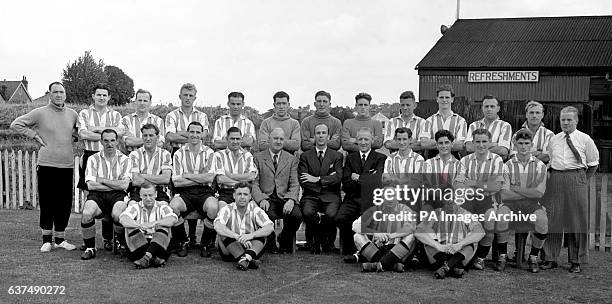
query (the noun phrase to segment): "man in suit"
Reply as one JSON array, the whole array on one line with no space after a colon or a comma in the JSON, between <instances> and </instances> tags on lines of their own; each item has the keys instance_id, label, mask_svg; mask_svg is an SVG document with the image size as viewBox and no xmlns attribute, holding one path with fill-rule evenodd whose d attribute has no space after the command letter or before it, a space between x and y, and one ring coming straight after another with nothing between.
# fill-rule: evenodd
<instances>
[{"instance_id":1,"label":"man in suit","mask_svg":"<svg viewBox=\"0 0 612 304\"><path fill-rule=\"evenodd\" d=\"M311 253L316 254L323 252L331 252L335 249L334 244L336 233L336 229L333 221L341 201L340 190L342 175L342 165L343 157L341 153L328 148L327 143L329 139L329 127L325 124L318 124L315 128L315 149L311 149L301 154L298 169L300 184L303 188L303 194L300 203L304 220L312 231L314 236L313 244L311 246ZM324 213L320 217L319 213Z\"/></svg>"},{"instance_id":2,"label":"man in suit","mask_svg":"<svg viewBox=\"0 0 612 304\"><path fill-rule=\"evenodd\" d=\"M269 148L256 154L254 158L259 173L253 183L253 198L266 213L272 221L281 218L283 219L283 230L279 237L280 252L293 253L293 238L302 220L302 216L297 201L300 186L299 186L297 174L298 160L291 154L283 150L285 134L282 128L274 128L269 136ZM276 252L276 245L275 234L273 233L268 236L269 248Z\"/></svg>"},{"instance_id":3,"label":"man in suit","mask_svg":"<svg viewBox=\"0 0 612 304\"><path fill-rule=\"evenodd\" d=\"M386 156L378 152L372 151L372 143L373 137L372 130L368 128L360 128L357 133L357 142L359 151L348 155L345 161L342 181L345 194L344 200L340 206L335 218L335 221L340 230L340 236L342 249L342 253L350 256L346 257L352 260L355 257L351 254L357 251L353 241L353 236L352 223L366 210L372 206L373 192L375 188L382 188L382 177Z\"/></svg>"}]
</instances>

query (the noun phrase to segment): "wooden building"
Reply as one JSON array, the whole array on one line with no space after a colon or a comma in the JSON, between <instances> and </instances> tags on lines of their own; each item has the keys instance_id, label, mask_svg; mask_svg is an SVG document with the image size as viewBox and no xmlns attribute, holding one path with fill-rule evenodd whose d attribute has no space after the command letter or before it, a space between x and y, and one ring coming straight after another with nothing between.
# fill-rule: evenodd
<instances>
[{"instance_id":1,"label":"wooden building","mask_svg":"<svg viewBox=\"0 0 612 304\"><path fill-rule=\"evenodd\" d=\"M578 128L594 138L601 154L601 172L612 172L612 16L583 16L577 17L552 17L485 19L459 19L447 30L416 67L419 75L419 107L416 112L422 117L427 117L437 111L436 88L443 84L452 84L456 95L453 110L466 118L468 124L482 117L480 103L484 95L495 95L501 103L500 117L510 123L515 131L525 120L525 103L531 99L545 104L544 124L556 133L560 132L559 113L561 108L570 105L576 106L581 113Z\"/></svg>"}]
</instances>

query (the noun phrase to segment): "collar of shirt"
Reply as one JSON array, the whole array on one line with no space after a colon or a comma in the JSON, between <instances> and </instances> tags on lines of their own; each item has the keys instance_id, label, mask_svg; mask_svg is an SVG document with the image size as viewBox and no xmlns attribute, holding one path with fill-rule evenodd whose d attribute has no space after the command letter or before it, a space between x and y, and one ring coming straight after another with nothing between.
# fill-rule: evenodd
<instances>
[{"instance_id":1,"label":"collar of shirt","mask_svg":"<svg viewBox=\"0 0 612 304\"><path fill-rule=\"evenodd\" d=\"M412 158L416 156L415 154L417 154L412 150L404 157L403 158L399 151L397 151L391 154L391 157L394 158L398 158L405 159ZM367 159L367 156L366 157Z\"/></svg>"},{"instance_id":2,"label":"collar of shirt","mask_svg":"<svg viewBox=\"0 0 612 304\"><path fill-rule=\"evenodd\" d=\"M526 121L522 124L521 128L527 128L528 130L528 122ZM542 122L541 121L537 129L539 130L540 129L538 128L545 127L544 123Z\"/></svg>"},{"instance_id":3,"label":"collar of shirt","mask_svg":"<svg viewBox=\"0 0 612 304\"><path fill-rule=\"evenodd\" d=\"M415 121L419 119L420 118L413 113L412 117L408 120L406 120L402 117L401 113L399 116L392 118L395 120L400 120L405 123L409 122L410 121Z\"/></svg>"},{"instance_id":4,"label":"collar of shirt","mask_svg":"<svg viewBox=\"0 0 612 304\"><path fill-rule=\"evenodd\" d=\"M196 114L194 113L198 113L201 112L194 107L192 107L192 110L191 115ZM182 111L182 107L180 107L176 110L178 110L178 112L185 116L188 116Z\"/></svg>"},{"instance_id":5,"label":"collar of shirt","mask_svg":"<svg viewBox=\"0 0 612 304\"><path fill-rule=\"evenodd\" d=\"M117 159L122 155L124 154L118 150L116 150L114 156L110 158L106 157L106 155L105 151L100 151L100 157L105 160L109 160L111 161Z\"/></svg>"},{"instance_id":6,"label":"collar of shirt","mask_svg":"<svg viewBox=\"0 0 612 304\"><path fill-rule=\"evenodd\" d=\"M238 150L239 156L240 157L244 157L244 156L247 151L243 148L242 147ZM223 150L227 155L233 155L233 152L228 148L227 148Z\"/></svg>"},{"instance_id":7,"label":"collar of shirt","mask_svg":"<svg viewBox=\"0 0 612 304\"><path fill-rule=\"evenodd\" d=\"M451 110L450 113L451 115L449 116L452 116L459 115L457 114ZM443 115L439 112L441 111L437 111L436 114L433 115L441 116Z\"/></svg>"},{"instance_id":8,"label":"collar of shirt","mask_svg":"<svg viewBox=\"0 0 612 304\"><path fill-rule=\"evenodd\" d=\"M203 144L200 144L199 148L198 153L206 151L209 148ZM191 151L190 148L190 144L185 144L183 148L186 151Z\"/></svg>"},{"instance_id":9,"label":"collar of shirt","mask_svg":"<svg viewBox=\"0 0 612 304\"><path fill-rule=\"evenodd\" d=\"M320 151L324 152L323 153L324 156L327 149L327 147L326 145L324 149L318 149L320 148L316 147L317 156L318 156Z\"/></svg>"},{"instance_id":10,"label":"collar of shirt","mask_svg":"<svg viewBox=\"0 0 612 304\"><path fill-rule=\"evenodd\" d=\"M161 152L161 148L160 147L156 147L152 155L153 156L154 156ZM144 156L145 154L146 156L147 152L144 146L141 147L137 149L141 151Z\"/></svg>"},{"instance_id":11,"label":"collar of shirt","mask_svg":"<svg viewBox=\"0 0 612 304\"><path fill-rule=\"evenodd\" d=\"M493 157L493 153L490 151L487 152L486 160L491 160ZM477 159L475 160L479 159L477 157L477 153L475 152L471 154L470 153L470 158L473 159Z\"/></svg>"},{"instance_id":12,"label":"collar of shirt","mask_svg":"<svg viewBox=\"0 0 612 304\"><path fill-rule=\"evenodd\" d=\"M277 155L278 157L278 159L280 159L280 155L282 151L282 150L275 154L276 153L273 153L271 149L268 149L269 153L270 153L271 159L274 159L274 155Z\"/></svg>"},{"instance_id":13,"label":"collar of shirt","mask_svg":"<svg viewBox=\"0 0 612 304\"><path fill-rule=\"evenodd\" d=\"M359 151L360 155L360 159L362 159L365 154L365 157L366 161L371 151L371 148L369 151L365 153L361 151Z\"/></svg>"},{"instance_id":14,"label":"collar of shirt","mask_svg":"<svg viewBox=\"0 0 612 304\"><path fill-rule=\"evenodd\" d=\"M241 121L247 119L247 117L242 114L240 114L240 115L236 121ZM222 118L228 120L226 119L233 120L231 116L232 115L227 114L225 115L223 115Z\"/></svg>"},{"instance_id":15,"label":"collar of shirt","mask_svg":"<svg viewBox=\"0 0 612 304\"><path fill-rule=\"evenodd\" d=\"M451 154L450 158L447 161L451 163L455 163L453 162L459 161ZM443 161L439 154L432 158L435 160L438 161Z\"/></svg>"},{"instance_id":16,"label":"collar of shirt","mask_svg":"<svg viewBox=\"0 0 612 304\"><path fill-rule=\"evenodd\" d=\"M105 107L103 111L99 111L96 109L94 104L93 104L89 106L89 110L90 109L97 112L101 114L106 114L104 113L110 112L110 108L106 107Z\"/></svg>"},{"instance_id":17,"label":"collar of shirt","mask_svg":"<svg viewBox=\"0 0 612 304\"><path fill-rule=\"evenodd\" d=\"M514 163L518 163L521 164L522 162L518 159L518 155L514 155L516 156L510 159L510 161ZM537 159L532 155L530 155L530 156L527 163L535 162Z\"/></svg>"},{"instance_id":18,"label":"collar of shirt","mask_svg":"<svg viewBox=\"0 0 612 304\"><path fill-rule=\"evenodd\" d=\"M477 121L478 125L484 128L485 125L486 127L485 118L483 118ZM491 124L499 120L500 120L499 116L491 122Z\"/></svg>"},{"instance_id":19,"label":"collar of shirt","mask_svg":"<svg viewBox=\"0 0 612 304\"><path fill-rule=\"evenodd\" d=\"M152 211L148 213L151 214L155 213L158 208L160 207L160 203L157 201L155 201L153 206L151 210ZM144 205L144 203L142 200L138 202L138 205L141 210L141 212L147 211L147 209Z\"/></svg>"},{"instance_id":20,"label":"collar of shirt","mask_svg":"<svg viewBox=\"0 0 612 304\"><path fill-rule=\"evenodd\" d=\"M133 117L138 117L138 113L136 112L133 113L129 115ZM150 112L148 113L147 114L146 119L152 118L152 114Z\"/></svg>"}]
</instances>

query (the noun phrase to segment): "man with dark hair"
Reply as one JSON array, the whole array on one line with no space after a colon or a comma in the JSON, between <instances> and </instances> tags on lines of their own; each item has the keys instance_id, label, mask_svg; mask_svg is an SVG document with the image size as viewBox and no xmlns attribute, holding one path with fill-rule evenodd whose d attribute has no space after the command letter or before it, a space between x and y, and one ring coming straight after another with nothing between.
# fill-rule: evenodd
<instances>
[{"instance_id":1,"label":"man with dark hair","mask_svg":"<svg viewBox=\"0 0 612 304\"><path fill-rule=\"evenodd\" d=\"M497 234L497 244L503 244L505 241L501 229L503 225L498 226L496 221L491 217L492 214L503 215L498 208L501 200L498 194L501 189L503 178L503 170L504 164L502 158L489 150L491 138L491 133L486 129L478 129L473 132L474 141L476 152L462 158L460 162L460 170L454 181L453 186L456 188L467 189L469 188L474 189L475 193L482 191L482 197L476 196L471 200L467 200L462 207L468 211L479 216L484 216L484 220L482 224L485 231L485 235L479 243L475 256L473 267L478 270L484 270L484 259L488 254L494 239L495 234ZM499 262L503 261L505 264L505 255L499 255ZM503 251L500 245L499 250Z\"/></svg>"},{"instance_id":2,"label":"man with dark hair","mask_svg":"<svg viewBox=\"0 0 612 304\"><path fill-rule=\"evenodd\" d=\"M219 200L220 207L233 202L233 188L236 183L241 182L251 182L256 178L258 171L254 163L254 156L248 151L241 147L242 137L241 131L236 127L230 127L227 131L227 137L228 145L226 149L215 152L212 170L217 176Z\"/></svg>"},{"instance_id":3,"label":"man with dark hair","mask_svg":"<svg viewBox=\"0 0 612 304\"><path fill-rule=\"evenodd\" d=\"M451 200L445 200L431 212L429 216L416 227L415 237L424 244L424 250L428 259L429 263L433 265L436 270L433 275L437 279L443 279L449 274L457 278L461 278L465 273L465 267L468 265L475 253L475 248L477 244L485 235L481 224L477 221L465 221L461 219L471 218L472 214ZM458 217L448 217L454 215Z\"/></svg>"},{"instance_id":4,"label":"man with dark hair","mask_svg":"<svg viewBox=\"0 0 612 304\"><path fill-rule=\"evenodd\" d=\"M37 161L38 193L40 208L40 216L39 225L41 229L43 245L40 252L49 252L53 248L62 248L73 251L76 247L65 240L65 230L69 220L72 202L72 181L74 161L72 146L72 135L76 129L77 113L65 105L66 93L63 84L59 82L54 82L49 85L49 101L48 105L33 110L28 113L17 118L11 123L10 127L17 132L37 141L40 145L39 156ZM52 246L53 230L55 231L55 241Z\"/></svg>"},{"instance_id":5,"label":"man with dark hair","mask_svg":"<svg viewBox=\"0 0 612 304\"><path fill-rule=\"evenodd\" d=\"M96 233L95 222L95 218L110 217L120 228L119 220L119 216L123 210L122 205L116 203L123 202L130 182L131 163L129 158L116 149L117 145L117 138L118 134L112 129L104 129L100 135L103 147L103 150L92 155L88 160L85 179L89 192L83 207L81 222L82 234L86 249L81 256L81 259L87 260L96 257L95 240ZM111 228L109 235L103 228L103 237L106 241L111 242L113 232ZM121 228L119 232L123 232Z\"/></svg>"},{"instance_id":6,"label":"man with dark hair","mask_svg":"<svg viewBox=\"0 0 612 304\"><path fill-rule=\"evenodd\" d=\"M178 256L184 257L188 254L187 237L185 230L183 217L195 210L203 217L204 228L201 240L201 249L200 256L205 257L210 257L209 247L215 237L212 222L217 215L218 203L212 186L215 175L212 170L213 162L213 150L201 143L204 132L204 126L198 122L192 122L186 127L191 141L176 151L173 157L173 164L172 181L175 187L175 194L169 204L174 213L180 216L178 221L172 229L173 237L179 247Z\"/></svg>"},{"instance_id":7,"label":"man with dark hair","mask_svg":"<svg viewBox=\"0 0 612 304\"><path fill-rule=\"evenodd\" d=\"M248 183L240 182L234 185L234 202L223 207L214 222L214 227L219 237L217 244L221 257L225 260L236 260L236 267L240 270L255 269L259 268L259 264L258 260L263 254L266 238L274 229L274 225L263 210L254 203L251 199L251 187Z\"/></svg>"},{"instance_id":8,"label":"man with dark hair","mask_svg":"<svg viewBox=\"0 0 612 304\"><path fill-rule=\"evenodd\" d=\"M279 236L279 249L280 253L293 253L293 242L296 232L300 225L302 220L302 216L298 202L298 196L300 188L297 174L298 160L291 154L283 150L284 144L284 131L280 128L276 128L269 134L269 148L256 154L254 158L258 173L253 182L253 190L252 194L253 198L268 215L272 221L283 218L283 229ZM268 245L271 251L276 251L276 241L274 231L268 238Z\"/></svg>"},{"instance_id":9,"label":"man with dark hair","mask_svg":"<svg viewBox=\"0 0 612 304\"><path fill-rule=\"evenodd\" d=\"M290 116L290 110L289 95L282 91L275 93L273 98L274 114L270 117L263 120L259 130L259 145L260 151L266 150L271 145L268 141L271 132L276 128L282 128L286 136L283 148L286 151L293 154L300 149L301 138L299 122Z\"/></svg>"},{"instance_id":10,"label":"man with dark hair","mask_svg":"<svg viewBox=\"0 0 612 304\"><path fill-rule=\"evenodd\" d=\"M213 143L216 150L227 148L228 144L227 135L227 130L231 127L235 127L239 128L244 136L243 135L241 146L248 150L251 148L256 138L255 127L252 121L244 115L243 111L244 107L244 95L240 92L231 92L228 96L228 100L227 104L229 109L229 113L218 118L215 123L213 137Z\"/></svg>"},{"instance_id":11,"label":"man with dark hair","mask_svg":"<svg viewBox=\"0 0 612 304\"><path fill-rule=\"evenodd\" d=\"M504 183L500 194L504 204L499 207L501 213L520 212L529 215L533 214L536 218L534 222L514 223L516 227L516 234L533 231L531 241L532 245L528 261L530 271L534 273L540 272L537 259L540 251L546 239L548 231L548 219L545 211L539 202L545 192L547 175L547 169L545 164L530 153L533 143L533 135L529 129L520 129L514 137L514 145L518 151L515 157L506 162L504 169ZM508 234L507 227L509 222L501 220L498 225L504 234ZM497 267L500 272L504 270L504 259L500 259ZM500 248L507 249L507 244L502 244ZM506 251L499 251L500 256L505 255ZM524 257L516 256L517 262ZM507 242L508 236L501 238Z\"/></svg>"},{"instance_id":12,"label":"man with dark hair","mask_svg":"<svg viewBox=\"0 0 612 304\"><path fill-rule=\"evenodd\" d=\"M366 93L360 93L355 96L355 109L358 115L353 119L348 119L344 122L341 137L343 150L344 150L350 153L359 151L359 147L356 136L358 130L365 127L371 129L372 138L371 147L373 149L378 149L382 147L383 136L382 131L382 125L380 121L374 120L370 117L370 108L372 97Z\"/></svg>"},{"instance_id":13,"label":"man with dark hair","mask_svg":"<svg viewBox=\"0 0 612 304\"><path fill-rule=\"evenodd\" d=\"M166 204L156 200L157 195L155 186L151 183L145 182L139 189L139 196L141 199L136 203L131 205L120 215L119 220L122 225L126 228L125 235L129 252L128 257L134 264L139 269L150 267L152 265L156 267L163 267L169 256L167 249L170 241L171 233L170 229L178 219L177 215L173 213L172 209Z\"/></svg>"},{"instance_id":14,"label":"man with dark hair","mask_svg":"<svg viewBox=\"0 0 612 304\"><path fill-rule=\"evenodd\" d=\"M561 132L552 137L549 144L550 166L550 175L544 200L549 220L549 234L544 247L546 254L546 261L542 264L541 269L557 268L557 260L560 252L564 231L567 235L568 257L571 266L569 271L573 273L581 273L580 264L588 262L588 232L588 181L595 173L599 164L599 152L592 138L588 135L576 129L578 121L578 111L575 107L569 106L562 109L560 113Z\"/></svg>"},{"instance_id":15,"label":"man with dark hair","mask_svg":"<svg viewBox=\"0 0 612 304\"><path fill-rule=\"evenodd\" d=\"M135 95L136 112L125 116L122 119L122 125L125 130L123 138L128 151L133 151L143 145L143 140L140 130L145 124L154 124L160 131L157 133L161 133L157 142L158 146L162 147L164 142L164 121L158 116L150 113L150 111L152 100L152 95L148 90L138 89Z\"/></svg>"},{"instance_id":16,"label":"man with dark hair","mask_svg":"<svg viewBox=\"0 0 612 304\"><path fill-rule=\"evenodd\" d=\"M460 162L451 154L451 148L455 139L452 133L447 130L440 130L436 132L434 137L436 141L438 153L436 156L425 161L424 168L424 179L428 188L435 188L443 190L450 188L452 189L453 182L460 170ZM424 202L423 210L431 211L434 209L441 207L441 200L436 198Z\"/></svg>"},{"instance_id":17,"label":"man with dark hair","mask_svg":"<svg viewBox=\"0 0 612 304\"><path fill-rule=\"evenodd\" d=\"M107 106L110 99L110 90L106 84L96 84L92 90L92 98L94 103L87 108L80 111L78 117L78 136L83 140L84 146L84 150L80 162L78 188L84 191L88 190L85 178L86 167L88 163L88 158L102 149L103 145L101 142L101 132L106 129L111 129L115 131L118 136L122 136L125 130L121 122L121 114ZM112 222L102 220L102 230L104 236L112 236ZM112 243L110 239L105 238L104 247L107 250L112 250Z\"/></svg>"},{"instance_id":18,"label":"man with dark hair","mask_svg":"<svg viewBox=\"0 0 612 304\"><path fill-rule=\"evenodd\" d=\"M413 135L411 129L404 127L400 127L395 130L393 138L394 141L397 145L398 150L386 158L384 167L383 180L383 184L391 186L400 185L419 186L422 181L421 175L424 164L424 158L420 155L412 151L410 143ZM412 209L419 212L419 208Z\"/></svg>"},{"instance_id":19,"label":"man with dark hair","mask_svg":"<svg viewBox=\"0 0 612 304\"><path fill-rule=\"evenodd\" d=\"M504 159L506 158L509 152L511 143L512 129L509 123L500 119L498 113L500 109L499 102L494 96L488 95L482 99L482 110L484 117L480 120L474 122L469 125L465 142L466 149L469 154L475 151L473 143L473 132L478 129L487 129L492 135L489 149L494 153L499 155Z\"/></svg>"},{"instance_id":20,"label":"man with dark hair","mask_svg":"<svg viewBox=\"0 0 612 304\"><path fill-rule=\"evenodd\" d=\"M165 191L165 187L169 185L172 171L172 158L169 151L158 147L159 129L155 124L145 124L140 129L141 139L144 145L129 154L132 164L132 178L131 187L128 192L130 196L130 203L141 201L139 195L141 185L145 183L153 184L156 188L157 195L156 200L168 203L171 201Z\"/></svg>"},{"instance_id":21,"label":"man with dark hair","mask_svg":"<svg viewBox=\"0 0 612 304\"><path fill-rule=\"evenodd\" d=\"M398 144L393 140L395 129L402 127L406 127L412 131L410 146L413 151L420 151L421 147L420 143L421 137L428 138L430 137L426 133L428 129L426 120L415 115L414 111L417 107L418 103L412 91L405 91L400 96L400 115L391 119L389 122L384 139L384 145L389 151L394 152L399 149Z\"/></svg>"},{"instance_id":22,"label":"man with dark hair","mask_svg":"<svg viewBox=\"0 0 612 304\"><path fill-rule=\"evenodd\" d=\"M357 133L357 140L359 151L348 155L343 168L343 177L342 182L345 195L344 199L340 206L335 218L335 221L340 230L341 248L342 254L349 255L345 260L352 259L352 255L356 250L353 240L353 235L352 224L362 213L373 205L373 189L382 187L382 177L386 156L372 150L372 143L373 137L371 129L363 127Z\"/></svg>"},{"instance_id":23,"label":"man with dark hair","mask_svg":"<svg viewBox=\"0 0 612 304\"><path fill-rule=\"evenodd\" d=\"M340 191L342 176L342 167L343 157L341 153L328 148L327 143L329 139L328 128L326 124L320 124L315 127L315 148L301 154L298 169L298 174L303 193L300 203L304 220L313 237L313 241L310 245L311 253L317 254L322 251L327 253L335 250L334 244L336 235L336 228L333 221L341 201Z\"/></svg>"},{"instance_id":24,"label":"man with dark hair","mask_svg":"<svg viewBox=\"0 0 612 304\"><path fill-rule=\"evenodd\" d=\"M315 146L315 127L320 124L324 124L328 126L329 130L329 138L327 142L328 147L334 150L338 150L341 146L341 138L342 124L339 119L330 115L331 105L331 94L324 91L318 91L315 95L315 100L314 105L316 109L314 114L305 118L301 123L301 137L302 141L301 146L302 151L307 151L311 149Z\"/></svg>"},{"instance_id":25,"label":"man with dark hair","mask_svg":"<svg viewBox=\"0 0 612 304\"><path fill-rule=\"evenodd\" d=\"M464 150L464 143L466 135L467 124L465 119L459 115L453 112L451 106L454 100L455 93L454 92L452 86L447 84L439 87L436 92L438 107L438 112L427 118L428 139L423 138L420 143L424 149L432 150L436 150L436 143L434 137L436 132L443 129L451 132L455 138L451 151L458 155L457 152Z\"/></svg>"}]
</instances>

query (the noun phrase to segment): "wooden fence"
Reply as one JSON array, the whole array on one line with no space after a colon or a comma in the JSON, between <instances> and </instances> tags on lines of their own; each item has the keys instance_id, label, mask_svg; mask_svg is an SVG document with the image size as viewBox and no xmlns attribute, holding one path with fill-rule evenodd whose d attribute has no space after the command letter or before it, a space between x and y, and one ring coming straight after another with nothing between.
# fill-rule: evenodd
<instances>
[{"instance_id":1,"label":"wooden fence","mask_svg":"<svg viewBox=\"0 0 612 304\"><path fill-rule=\"evenodd\" d=\"M19 151L11 151L5 150L0 152L0 207L5 209L38 208L36 162L37 164L37 152ZM598 174L589 181L589 245L591 249L597 249L601 251L609 251L612 247L612 203L608 198L608 174ZM79 159L77 155L74 159L75 168L73 178L73 199L72 210L76 213L80 212L84 196L82 192L76 187L79 175L78 171Z\"/></svg>"}]
</instances>

